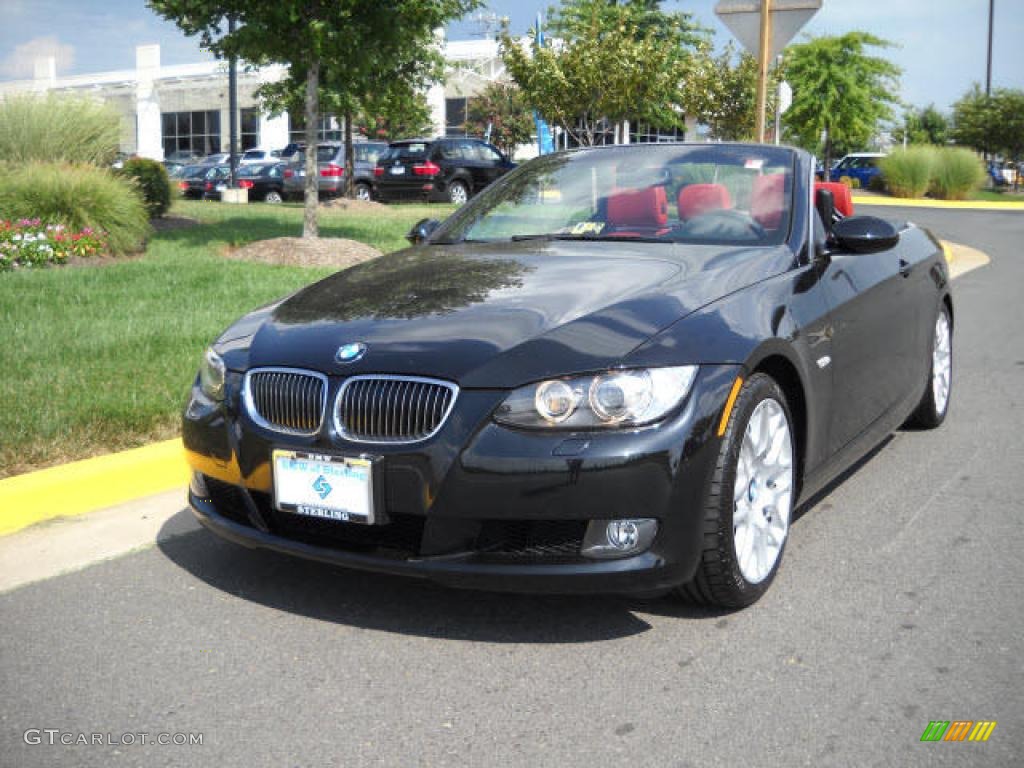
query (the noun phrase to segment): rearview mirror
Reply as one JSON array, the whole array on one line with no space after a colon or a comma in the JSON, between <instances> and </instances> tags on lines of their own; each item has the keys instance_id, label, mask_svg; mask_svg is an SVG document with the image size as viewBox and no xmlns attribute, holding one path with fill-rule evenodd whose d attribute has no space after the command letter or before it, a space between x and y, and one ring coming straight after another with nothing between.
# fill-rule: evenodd
<instances>
[{"instance_id":1,"label":"rearview mirror","mask_svg":"<svg viewBox=\"0 0 1024 768\"><path fill-rule=\"evenodd\" d=\"M879 252L893 247L899 242L899 231L889 222L874 216L860 215L845 218L835 222L830 230L832 238L842 250L865 254Z\"/></svg>"},{"instance_id":2,"label":"rearview mirror","mask_svg":"<svg viewBox=\"0 0 1024 768\"><path fill-rule=\"evenodd\" d=\"M437 228L441 222L435 219L427 219L425 218L417 222L406 235L406 239L413 245L419 245L426 241L429 237Z\"/></svg>"}]
</instances>

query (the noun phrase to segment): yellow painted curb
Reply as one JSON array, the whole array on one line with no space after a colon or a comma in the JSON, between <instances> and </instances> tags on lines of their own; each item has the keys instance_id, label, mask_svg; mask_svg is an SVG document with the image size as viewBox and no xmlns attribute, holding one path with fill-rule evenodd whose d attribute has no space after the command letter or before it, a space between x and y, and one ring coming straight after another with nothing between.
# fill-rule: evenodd
<instances>
[{"instance_id":1,"label":"yellow painted curb","mask_svg":"<svg viewBox=\"0 0 1024 768\"><path fill-rule=\"evenodd\" d=\"M987 254L977 249L947 241L940 241L946 259L948 263L951 278L955 279L968 272L991 263L991 259Z\"/></svg>"},{"instance_id":2,"label":"yellow painted curb","mask_svg":"<svg viewBox=\"0 0 1024 768\"><path fill-rule=\"evenodd\" d=\"M134 449L66 464L0 480L0 535L7 534L48 519L82 514L187 485L189 475L180 439L174 439Z\"/></svg>"},{"instance_id":3,"label":"yellow painted curb","mask_svg":"<svg viewBox=\"0 0 1024 768\"><path fill-rule=\"evenodd\" d=\"M879 196L861 196L853 195L852 200L855 205L868 205L929 208L998 211L1024 211L1024 201L991 202L981 201L949 201L925 199L915 199L895 198Z\"/></svg>"}]
</instances>

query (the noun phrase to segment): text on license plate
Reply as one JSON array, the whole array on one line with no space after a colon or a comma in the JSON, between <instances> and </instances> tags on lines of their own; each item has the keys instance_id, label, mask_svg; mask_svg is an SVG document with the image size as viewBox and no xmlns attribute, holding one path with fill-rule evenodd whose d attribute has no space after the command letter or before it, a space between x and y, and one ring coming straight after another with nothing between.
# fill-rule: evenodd
<instances>
[{"instance_id":1,"label":"text on license plate","mask_svg":"<svg viewBox=\"0 0 1024 768\"><path fill-rule=\"evenodd\" d=\"M369 524L374 523L372 464L368 459L332 456L295 451L275 450L273 456L274 502L277 509L302 515L346 522Z\"/></svg>"}]
</instances>

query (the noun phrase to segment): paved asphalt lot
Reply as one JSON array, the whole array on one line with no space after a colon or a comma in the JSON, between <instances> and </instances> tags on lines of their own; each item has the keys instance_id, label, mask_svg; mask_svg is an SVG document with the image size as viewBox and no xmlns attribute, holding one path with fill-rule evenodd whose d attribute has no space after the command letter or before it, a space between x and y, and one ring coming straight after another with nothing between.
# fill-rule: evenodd
<instances>
[{"instance_id":1,"label":"paved asphalt lot","mask_svg":"<svg viewBox=\"0 0 1024 768\"><path fill-rule=\"evenodd\" d=\"M987 251L994 262L957 280L955 401L945 427L932 433L899 432L796 521L780 576L766 598L744 613L707 613L668 601L512 596L452 591L413 581L348 572L236 547L197 530L141 551L0 595L0 766L374 766L453 765L589 766L606 762L644 766L1018 766L1024 754L1024 651L1021 586L1024 431L1024 215L1005 213L879 209L880 215L920 220L942 237ZM25 746L21 734L28 728L104 734L202 732L203 746ZM925 725L932 719L998 720L989 743L919 743Z\"/></svg>"}]
</instances>

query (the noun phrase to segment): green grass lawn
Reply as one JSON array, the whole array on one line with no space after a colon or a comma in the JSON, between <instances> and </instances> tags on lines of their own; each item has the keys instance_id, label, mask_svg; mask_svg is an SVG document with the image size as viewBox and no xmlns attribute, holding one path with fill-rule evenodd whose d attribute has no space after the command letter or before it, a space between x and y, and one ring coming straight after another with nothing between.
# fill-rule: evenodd
<instances>
[{"instance_id":1,"label":"green grass lawn","mask_svg":"<svg viewBox=\"0 0 1024 768\"><path fill-rule=\"evenodd\" d=\"M203 349L228 324L247 311L330 273L331 269L269 266L223 259L223 248L265 238L301 235L302 206L231 206L218 203L178 202L170 214L198 219L200 226L162 232L152 237L144 256L96 266L25 270L0 275L0 365L5 372L0 381L0 477L172 436L178 433L178 416ZM387 252L405 246L404 233L423 217L444 218L453 206L399 205L364 215L326 208L320 216L321 236L357 239Z\"/></svg>"}]
</instances>

